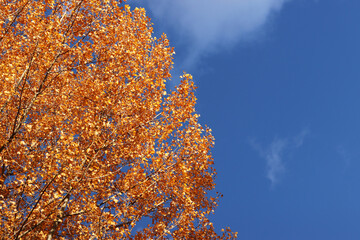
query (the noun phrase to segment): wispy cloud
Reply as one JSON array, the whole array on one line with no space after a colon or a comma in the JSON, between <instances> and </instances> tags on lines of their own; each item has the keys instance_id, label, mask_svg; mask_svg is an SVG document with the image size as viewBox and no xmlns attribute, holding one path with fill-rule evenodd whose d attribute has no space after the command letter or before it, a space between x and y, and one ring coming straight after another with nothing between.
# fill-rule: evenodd
<instances>
[{"instance_id":1,"label":"wispy cloud","mask_svg":"<svg viewBox=\"0 0 360 240\"><path fill-rule=\"evenodd\" d=\"M178 34L178 40L183 41L184 45L188 46L188 55L185 64L193 64L203 55L211 52L218 51L225 48L229 49L237 42L251 38L264 25L272 14L280 10L286 0L224 0L220 1L214 0L175 0L171 1L167 0L147 0L146 3L155 17L159 19L170 28L174 29Z\"/></svg>"},{"instance_id":2,"label":"wispy cloud","mask_svg":"<svg viewBox=\"0 0 360 240\"><path fill-rule=\"evenodd\" d=\"M285 172L285 168L282 157L283 157L283 153L285 149L288 145L288 140L286 139L282 139L276 138L266 147L264 147L260 146L254 139L251 143L252 147L256 150L257 150L261 157L265 159L267 164L267 166L266 177L270 180L271 184L272 188L273 187L279 182L281 175Z\"/></svg>"},{"instance_id":3,"label":"wispy cloud","mask_svg":"<svg viewBox=\"0 0 360 240\"><path fill-rule=\"evenodd\" d=\"M344 170L343 168L344 172L350 165L352 158L352 154L348 151L347 147L346 149L343 145L338 145L336 148L336 150L339 155L341 159L344 163Z\"/></svg>"},{"instance_id":4,"label":"wispy cloud","mask_svg":"<svg viewBox=\"0 0 360 240\"><path fill-rule=\"evenodd\" d=\"M271 187L274 187L280 180L286 169L284 162L284 156L287 152L293 150L291 149L302 147L305 137L311 133L308 129L304 129L299 134L292 138L280 138L276 137L268 146L262 147L256 140L252 140L251 143L252 147L260 154L260 156L266 160L267 167L266 176L271 182Z\"/></svg>"},{"instance_id":5,"label":"wispy cloud","mask_svg":"<svg viewBox=\"0 0 360 240\"><path fill-rule=\"evenodd\" d=\"M285 168L282 159L282 154L284 150L284 148L288 145L287 140L277 139L275 139L271 144L265 156L265 157L267 161L267 177L271 182L272 186L273 186L279 181L279 177L285 170Z\"/></svg>"},{"instance_id":6,"label":"wispy cloud","mask_svg":"<svg viewBox=\"0 0 360 240\"><path fill-rule=\"evenodd\" d=\"M306 128L302 130L299 135L298 135L293 138L293 142L294 142L296 148L301 147L303 144L305 137L309 135L310 133L309 129Z\"/></svg>"}]
</instances>

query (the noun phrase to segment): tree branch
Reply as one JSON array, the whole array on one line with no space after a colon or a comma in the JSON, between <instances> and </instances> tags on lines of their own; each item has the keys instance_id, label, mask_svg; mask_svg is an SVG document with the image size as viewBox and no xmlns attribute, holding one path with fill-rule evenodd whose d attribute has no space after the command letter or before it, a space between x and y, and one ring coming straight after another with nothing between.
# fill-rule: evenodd
<instances>
[{"instance_id":1,"label":"tree branch","mask_svg":"<svg viewBox=\"0 0 360 240\"><path fill-rule=\"evenodd\" d=\"M19 239L19 236L23 228L29 219L31 215L41 200L42 197L47 189L56 178L58 175L57 173L42 190L40 194L38 199L35 204L32 208L31 210L21 225L19 230L17 232L14 239L16 240Z\"/></svg>"}]
</instances>

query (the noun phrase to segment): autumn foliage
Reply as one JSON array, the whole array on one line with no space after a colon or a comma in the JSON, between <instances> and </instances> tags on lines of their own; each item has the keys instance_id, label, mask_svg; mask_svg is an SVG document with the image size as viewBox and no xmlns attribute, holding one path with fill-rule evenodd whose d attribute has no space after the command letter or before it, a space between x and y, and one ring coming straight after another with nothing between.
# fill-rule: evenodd
<instances>
[{"instance_id":1,"label":"autumn foliage","mask_svg":"<svg viewBox=\"0 0 360 240\"><path fill-rule=\"evenodd\" d=\"M209 130L201 127L194 107L196 100L191 75L184 74L181 84L173 91L166 92L166 82L171 76L173 51L165 35L158 39L152 36L152 26L143 9L132 9L119 1L109 0L5 0L0 3L0 233L1 239L201 239L232 238L236 235L227 230L219 237L207 217L216 206L217 199L209 196L208 192L214 188L214 170L211 166L213 162L210 151L214 140Z\"/></svg>"}]
</instances>

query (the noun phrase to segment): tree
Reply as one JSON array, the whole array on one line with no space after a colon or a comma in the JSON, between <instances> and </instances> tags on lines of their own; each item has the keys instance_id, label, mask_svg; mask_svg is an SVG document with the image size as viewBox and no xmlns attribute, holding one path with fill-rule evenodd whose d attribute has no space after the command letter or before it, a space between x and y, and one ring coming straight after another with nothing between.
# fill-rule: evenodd
<instances>
[{"instance_id":1,"label":"tree","mask_svg":"<svg viewBox=\"0 0 360 240\"><path fill-rule=\"evenodd\" d=\"M4 239L119 239L125 238L144 239L200 239L233 238L237 236L228 229L221 236L217 235L208 217L217 204L217 198L208 196L208 192L214 188L214 168L210 150L214 140L209 129L201 128L194 106L196 101L191 74L184 74L181 84L173 91L166 93L166 82L171 76L173 50L164 34L159 40L152 36L152 26L143 9L136 8L132 11L120 1L110 0L5 0L0 5L0 72L1 76L0 93L0 236Z\"/></svg>"}]
</instances>

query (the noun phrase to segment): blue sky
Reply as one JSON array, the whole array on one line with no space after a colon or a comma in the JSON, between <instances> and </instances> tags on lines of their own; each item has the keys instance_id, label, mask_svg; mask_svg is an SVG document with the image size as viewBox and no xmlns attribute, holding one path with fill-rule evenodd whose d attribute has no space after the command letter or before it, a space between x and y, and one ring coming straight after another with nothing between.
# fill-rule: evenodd
<instances>
[{"instance_id":1,"label":"blue sky","mask_svg":"<svg viewBox=\"0 0 360 240\"><path fill-rule=\"evenodd\" d=\"M185 70L193 75L199 88L196 93L198 98L197 110L200 114L202 123L212 127L216 142L213 153L218 174L216 190L225 194L213 218L216 228L230 226L232 230L239 232L239 239L254 240L265 240L360 239L360 40L360 0L225 0L221 1L207 0L148 0L143 3L154 23L156 34L166 33L176 50L174 76Z\"/></svg>"}]
</instances>

